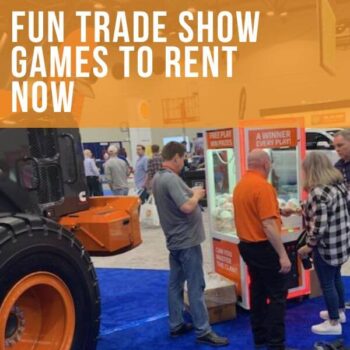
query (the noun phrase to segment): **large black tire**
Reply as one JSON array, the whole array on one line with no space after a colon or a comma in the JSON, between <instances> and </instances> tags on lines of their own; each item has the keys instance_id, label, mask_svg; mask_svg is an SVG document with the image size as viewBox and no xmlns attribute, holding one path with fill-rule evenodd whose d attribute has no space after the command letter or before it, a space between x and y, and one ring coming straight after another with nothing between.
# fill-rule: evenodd
<instances>
[{"instance_id":1,"label":"large black tire","mask_svg":"<svg viewBox=\"0 0 350 350\"><path fill-rule=\"evenodd\" d=\"M71 233L56 223L42 217L22 214L0 217L0 307L9 292L19 280L30 274L41 271L50 273L60 278L68 287L74 302L76 322L73 342L71 350L95 350L99 330L100 308L100 299L97 278L89 256L84 250L81 244L75 239Z\"/></svg>"}]
</instances>

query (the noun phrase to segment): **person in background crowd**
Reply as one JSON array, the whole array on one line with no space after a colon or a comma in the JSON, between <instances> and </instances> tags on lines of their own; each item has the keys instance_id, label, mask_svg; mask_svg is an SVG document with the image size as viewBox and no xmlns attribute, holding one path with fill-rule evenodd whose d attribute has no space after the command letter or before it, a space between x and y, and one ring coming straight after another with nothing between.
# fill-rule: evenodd
<instances>
[{"instance_id":1,"label":"person in background crowd","mask_svg":"<svg viewBox=\"0 0 350 350\"><path fill-rule=\"evenodd\" d=\"M240 253L248 268L251 280L250 289L251 311L251 323L254 341L256 348L266 348L270 350L278 350L291 349L285 347L285 308L287 293L287 275L291 269L291 263L281 239L281 220L276 191L267 181L271 168L271 161L269 155L262 150L254 150L248 154L248 170L238 183L234 191L233 200L237 233L240 239L239 248Z\"/></svg>"},{"instance_id":2,"label":"person in background crowd","mask_svg":"<svg viewBox=\"0 0 350 350\"><path fill-rule=\"evenodd\" d=\"M178 175L184 165L184 159L185 149L179 142L170 142L163 147L162 156L164 160L162 169L155 174L153 182L153 192L162 228L166 237L167 247L169 251L170 274L169 279L168 296L169 318L170 332L171 336L179 336L188 332L192 329L192 324L185 323L183 315L184 305L184 283L187 282L191 313L196 335L198 342L216 346L224 346L229 344L228 339L220 336L213 332L209 324L207 309L204 298L205 281L202 267L203 261L201 244L205 239L201 210L197 202L204 197L204 190L199 187L189 188Z\"/></svg>"},{"instance_id":3,"label":"person in background crowd","mask_svg":"<svg viewBox=\"0 0 350 350\"><path fill-rule=\"evenodd\" d=\"M348 192L342 175L332 164L325 153L311 152L303 162L304 180L304 188L308 193L308 197L304 207L304 217L307 234L306 245L297 251L303 259L312 253L314 266L318 276L328 310L320 311L320 317L326 321L311 327L312 333L327 335L338 335L342 333L341 323L346 323L344 295L344 289L341 277L341 266L348 260L350 253L350 218L347 207L348 203Z\"/></svg>"},{"instance_id":4,"label":"person in background crowd","mask_svg":"<svg viewBox=\"0 0 350 350\"><path fill-rule=\"evenodd\" d=\"M152 188L152 182L155 174L161 169L163 160L160 154L159 153L159 149L160 149L159 145L152 145L151 148L152 154L152 158L148 160L147 173L147 183L146 187L151 190Z\"/></svg>"},{"instance_id":5,"label":"person in background crowd","mask_svg":"<svg viewBox=\"0 0 350 350\"><path fill-rule=\"evenodd\" d=\"M116 146L110 145L108 148L108 152L109 158L106 162L104 166L105 172L105 176L110 188L114 195L128 195L128 184L127 179L129 174L129 170L127 165L125 161L118 158L117 155L118 150Z\"/></svg>"},{"instance_id":6,"label":"person in background crowd","mask_svg":"<svg viewBox=\"0 0 350 350\"><path fill-rule=\"evenodd\" d=\"M100 178L99 177L100 175L98 167L96 165L95 161L92 157L92 153L89 149L85 149L84 152L84 167L86 179L87 181L89 196L102 196L103 194L101 190Z\"/></svg>"},{"instance_id":7,"label":"person in background crowd","mask_svg":"<svg viewBox=\"0 0 350 350\"><path fill-rule=\"evenodd\" d=\"M343 175L345 183L347 187L349 194L350 192L350 129L345 129L335 134L334 139L334 147L340 158L339 162L336 162L335 166ZM346 309L350 309L350 301L347 301L345 304ZM350 214L350 203L348 203L348 210Z\"/></svg>"},{"instance_id":8,"label":"person in background crowd","mask_svg":"<svg viewBox=\"0 0 350 350\"><path fill-rule=\"evenodd\" d=\"M134 173L134 178L136 190L139 194L141 202L144 203L147 199L149 195L148 196L147 187L147 175L148 159L145 154L145 147L142 145L137 145L136 151L138 156L138 158L136 162Z\"/></svg>"},{"instance_id":9,"label":"person in background crowd","mask_svg":"<svg viewBox=\"0 0 350 350\"><path fill-rule=\"evenodd\" d=\"M109 155L107 150L103 155L103 159L105 163L109 158Z\"/></svg>"},{"instance_id":10,"label":"person in background crowd","mask_svg":"<svg viewBox=\"0 0 350 350\"><path fill-rule=\"evenodd\" d=\"M190 167L191 170L200 169L206 168L205 167L205 161L204 152L204 148L197 145L194 150L194 153L192 157L192 161Z\"/></svg>"},{"instance_id":11,"label":"person in background crowd","mask_svg":"<svg viewBox=\"0 0 350 350\"><path fill-rule=\"evenodd\" d=\"M122 160L126 162L127 165L129 170L129 174L132 173L133 170L127 158L127 154L125 148L119 148L117 153L117 157Z\"/></svg>"},{"instance_id":12,"label":"person in background crowd","mask_svg":"<svg viewBox=\"0 0 350 350\"><path fill-rule=\"evenodd\" d=\"M203 154L204 152L204 143L203 134L201 133L197 133L197 137L193 140L194 154L199 155Z\"/></svg>"},{"instance_id":13,"label":"person in background crowd","mask_svg":"<svg viewBox=\"0 0 350 350\"><path fill-rule=\"evenodd\" d=\"M184 180L185 178L185 172L189 170L190 166L189 161L189 155L187 151L187 143L185 140L181 142L181 145L184 147L185 151L184 161L184 165L180 172L179 176Z\"/></svg>"}]
</instances>

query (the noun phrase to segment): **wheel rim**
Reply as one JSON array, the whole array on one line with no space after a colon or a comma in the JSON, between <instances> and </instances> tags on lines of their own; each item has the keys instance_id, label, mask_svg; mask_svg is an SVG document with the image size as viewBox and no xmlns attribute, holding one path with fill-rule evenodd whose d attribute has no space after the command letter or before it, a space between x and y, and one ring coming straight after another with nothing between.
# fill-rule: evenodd
<instances>
[{"instance_id":1,"label":"wheel rim","mask_svg":"<svg viewBox=\"0 0 350 350\"><path fill-rule=\"evenodd\" d=\"M75 313L74 302L70 292L66 285L60 278L53 274L44 272L37 272L24 277L12 288L6 296L0 309L0 349L23 350L27 349L36 350L71 350L75 326Z\"/></svg>"}]
</instances>

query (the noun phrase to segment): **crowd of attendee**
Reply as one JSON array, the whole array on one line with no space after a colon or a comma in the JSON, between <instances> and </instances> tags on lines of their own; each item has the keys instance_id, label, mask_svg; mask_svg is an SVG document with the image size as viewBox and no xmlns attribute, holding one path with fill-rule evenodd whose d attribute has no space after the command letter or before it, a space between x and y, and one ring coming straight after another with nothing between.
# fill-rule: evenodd
<instances>
[{"instance_id":1,"label":"crowd of attendee","mask_svg":"<svg viewBox=\"0 0 350 350\"><path fill-rule=\"evenodd\" d=\"M160 151L160 146L156 144L151 145L151 157L146 156L146 147L140 143L136 147L137 158L134 169L129 161L125 148L111 144L102 156L103 160L102 167L99 168L90 149L84 149L84 164L89 196L103 196L103 183L107 183L113 195L128 195L130 191L129 187L133 188L133 193L139 194L142 204L146 201L152 191L152 187L153 177L162 166L163 160ZM203 142L198 141L188 145L192 149L194 153L185 151L185 157L184 166L180 175L183 179L185 171L204 168L204 155ZM134 186L129 186L128 181L128 177L133 174ZM186 140L180 144L187 150L188 147Z\"/></svg>"},{"instance_id":2,"label":"crowd of attendee","mask_svg":"<svg viewBox=\"0 0 350 350\"><path fill-rule=\"evenodd\" d=\"M308 195L300 210L285 209L281 211L278 204L276 190L268 181L271 168L271 157L263 150L252 150L248 156L248 169L235 187L233 194L235 224L240 242L238 246L240 253L248 268L250 276L251 325L255 348L274 350L287 350L285 343L285 309L288 290L287 285L291 264L281 237L281 215L302 215L305 222L306 242L298 251L301 258L311 257L322 288L326 308L320 312L321 323L312 326L311 332L323 335L338 335L343 333L342 324L346 322L346 308L350 308L350 303L345 303L341 267L350 257L350 128L337 133L334 138L334 147L340 158L336 164L332 164L323 152L310 152L302 163L303 186ZM216 346L228 345L228 338L217 335L210 327L204 299L205 285L201 244L205 238L201 209L198 203L206 194L202 187L189 188L180 176L186 160L186 146L174 141L164 146L160 155L158 145L152 145L152 158L147 159L144 145L137 145L138 157L134 172L135 186L140 193L152 191L158 211L161 226L164 232L169 253L170 272L168 296L170 336L179 336L194 329L198 342ZM118 150L113 145L108 148L109 158L105 165L106 178L114 194L127 194L127 177L131 170L126 160L117 156ZM98 175L90 152L85 151L85 167L91 194L97 189L96 182ZM183 316L184 304L183 293L185 281L187 283L192 323L186 323Z\"/></svg>"}]
</instances>

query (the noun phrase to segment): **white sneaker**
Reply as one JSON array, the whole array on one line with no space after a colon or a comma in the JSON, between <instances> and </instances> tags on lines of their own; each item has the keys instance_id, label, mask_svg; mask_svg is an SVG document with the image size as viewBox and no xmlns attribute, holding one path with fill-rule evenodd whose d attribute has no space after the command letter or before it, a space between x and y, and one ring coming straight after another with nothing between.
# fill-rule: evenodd
<instances>
[{"instance_id":1,"label":"white sneaker","mask_svg":"<svg viewBox=\"0 0 350 350\"><path fill-rule=\"evenodd\" d=\"M336 324L337 325L332 325L329 320L327 320L317 325L313 325L311 328L311 331L316 334L323 335L341 335L342 333L342 327L340 323Z\"/></svg>"},{"instance_id":2,"label":"white sneaker","mask_svg":"<svg viewBox=\"0 0 350 350\"><path fill-rule=\"evenodd\" d=\"M339 322L342 323L346 323L346 315L344 311L339 311ZM327 320L329 319L329 315L327 310L322 310L324 311L321 311L319 315L321 319L326 320Z\"/></svg>"}]
</instances>

